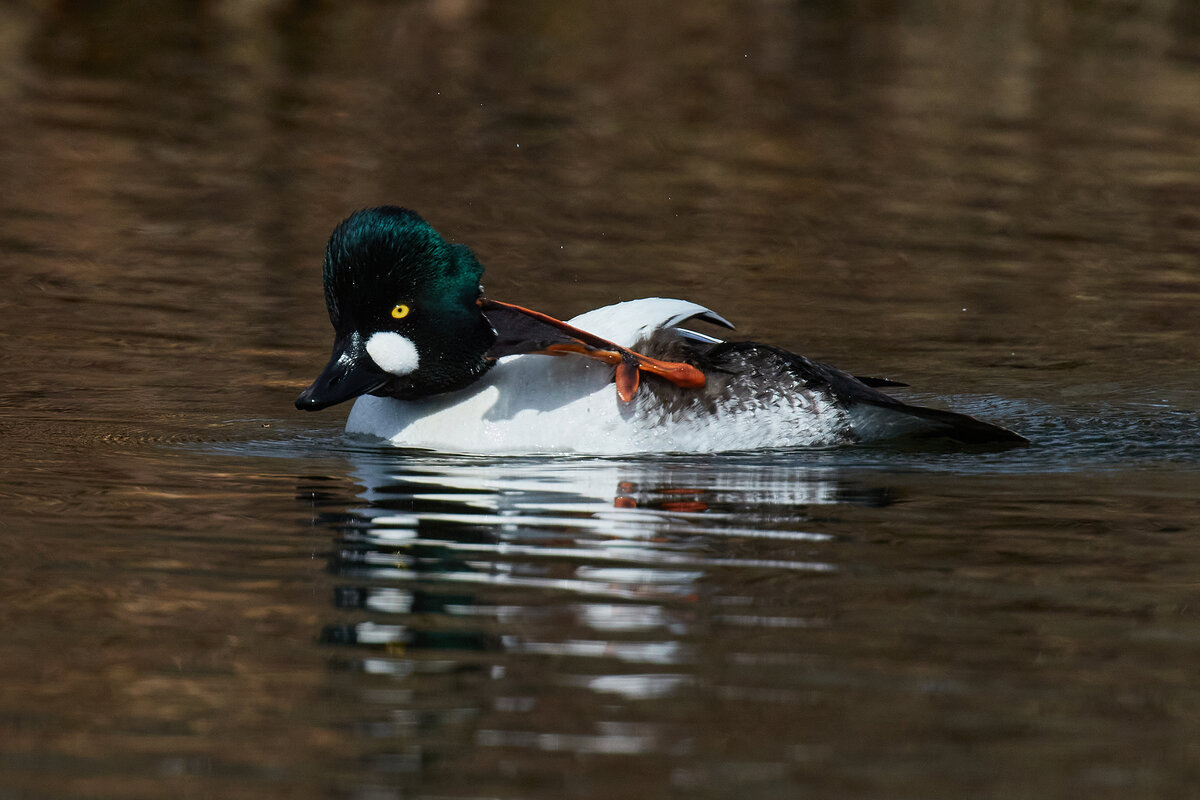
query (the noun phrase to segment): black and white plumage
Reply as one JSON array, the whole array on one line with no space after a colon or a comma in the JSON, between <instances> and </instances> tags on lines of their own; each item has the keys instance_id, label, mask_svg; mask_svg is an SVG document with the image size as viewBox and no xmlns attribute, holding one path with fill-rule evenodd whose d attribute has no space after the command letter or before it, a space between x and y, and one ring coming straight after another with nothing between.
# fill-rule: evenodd
<instances>
[{"instance_id":1,"label":"black and white plumage","mask_svg":"<svg viewBox=\"0 0 1200 800\"><path fill-rule=\"evenodd\" d=\"M600 308L568 321L569 325L656 359L694 363L706 376L704 387L686 388L648 376L631 402L620 401L613 386L613 366L589 359L532 354L502 357L494 368L467 389L414 401L361 397L347 421L347 431L382 437L395 444L458 452L515 453L568 452L607 454L666 452L705 452L830 445L914 436L948 438L971 443L1018 442L1024 439L1009 431L961 414L904 404L840 370L769 345L747 342L726 342L679 327L694 317L715 318L709 310L681 299L649 298Z\"/></svg>"},{"instance_id":2,"label":"black and white plumage","mask_svg":"<svg viewBox=\"0 0 1200 800\"><path fill-rule=\"evenodd\" d=\"M326 255L325 286L336 335L334 352L323 374L297 399L296 406L310 411L357 397L346 425L347 432L376 436L398 445L467 453L571 453L610 454L724 451L832 445L907 437L940 437L972 444L1013 444L1026 442L1019 434L962 414L906 404L879 391L893 382L855 376L768 344L725 341L682 327L694 319L731 327L721 316L693 302L664 298L633 300L590 311L564 323L536 312L483 298L477 280L482 269L466 247L446 244L419 216L402 209L384 208L357 212L337 228Z\"/></svg>"}]
</instances>

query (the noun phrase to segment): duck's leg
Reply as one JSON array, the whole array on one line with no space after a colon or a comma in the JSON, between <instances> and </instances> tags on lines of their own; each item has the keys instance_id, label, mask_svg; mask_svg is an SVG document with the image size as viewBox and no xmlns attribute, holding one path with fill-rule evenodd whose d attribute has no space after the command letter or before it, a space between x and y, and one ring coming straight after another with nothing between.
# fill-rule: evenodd
<instances>
[{"instance_id":1,"label":"duck's leg","mask_svg":"<svg viewBox=\"0 0 1200 800\"><path fill-rule=\"evenodd\" d=\"M493 359L509 355L540 353L554 355L578 354L616 365L615 379L619 398L627 403L636 396L642 372L659 376L683 388L701 388L706 381L703 371L688 363L663 361L640 354L545 314L518 306L488 299L481 299L478 304L497 333L497 340L487 354Z\"/></svg>"}]
</instances>

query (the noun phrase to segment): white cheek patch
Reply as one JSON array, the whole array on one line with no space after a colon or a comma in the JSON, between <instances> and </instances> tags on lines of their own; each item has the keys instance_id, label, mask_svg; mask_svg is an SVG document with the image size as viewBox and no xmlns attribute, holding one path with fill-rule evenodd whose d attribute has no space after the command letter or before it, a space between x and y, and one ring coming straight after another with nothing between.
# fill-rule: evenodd
<instances>
[{"instance_id":1,"label":"white cheek patch","mask_svg":"<svg viewBox=\"0 0 1200 800\"><path fill-rule=\"evenodd\" d=\"M366 342L366 351L372 359L382 370L397 376L404 376L416 371L419 365L419 356L415 346L411 340L396 332L376 332Z\"/></svg>"}]
</instances>

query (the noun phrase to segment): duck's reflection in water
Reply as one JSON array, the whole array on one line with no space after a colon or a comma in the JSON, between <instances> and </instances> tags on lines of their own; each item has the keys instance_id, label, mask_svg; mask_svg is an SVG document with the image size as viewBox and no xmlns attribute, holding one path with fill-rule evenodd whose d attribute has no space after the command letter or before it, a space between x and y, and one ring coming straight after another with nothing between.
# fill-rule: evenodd
<instances>
[{"instance_id":1,"label":"duck's reflection in water","mask_svg":"<svg viewBox=\"0 0 1200 800\"><path fill-rule=\"evenodd\" d=\"M736 461L456 460L368 453L356 457L352 476L362 488L361 495L321 518L336 539L328 567L340 578L334 597L342 619L324 628L323 641L337 646L335 660L357 700L366 701L373 717L355 723L375 741L372 767L451 792L473 787L468 796L508 795L514 779L534 797L563 791L556 754L605 754L633 758L666 791L681 759L696 759L713 747L698 740L722 735L712 703L787 700L788 688L757 685L742 672L755 661L726 642L729 630L799 634L826 621L787 604L764 609L747 586L788 576L789 591L837 570L831 537L809 526L813 508L835 504L887 504L888 492L840 482L834 470Z\"/></svg>"}]
</instances>

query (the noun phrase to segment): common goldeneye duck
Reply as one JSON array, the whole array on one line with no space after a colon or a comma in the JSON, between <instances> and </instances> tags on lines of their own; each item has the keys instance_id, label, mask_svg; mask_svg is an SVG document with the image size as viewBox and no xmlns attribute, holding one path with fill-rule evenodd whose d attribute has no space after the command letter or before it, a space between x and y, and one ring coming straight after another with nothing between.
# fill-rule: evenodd
<instances>
[{"instance_id":1,"label":"common goldeneye duck","mask_svg":"<svg viewBox=\"0 0 1200 800\"><path fill-rule=\"evenodd\" d=\"M317 410L357 397L345 430L385 438L398 445L470 453L580 452L585 453L706 452L867 442L903 437L943 437L968 443L1024 444L1021 435L963 414L906 404L878 390L904 384L853 375L773 346L750 342L730 342L680 326L695 320L730 328L734 326L707 308L687 301L661 298L635 300L596 309L565 322L532 310L482 297L481 266L469 247L448 243L415 212L392 206L355 212L335 229L326 248L323 270L325 300L335 332L333 354L321 375L296 400L297 409Z\"/></svg>"}]
</instances>

